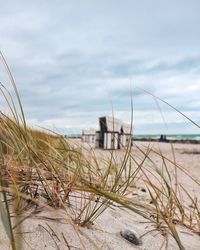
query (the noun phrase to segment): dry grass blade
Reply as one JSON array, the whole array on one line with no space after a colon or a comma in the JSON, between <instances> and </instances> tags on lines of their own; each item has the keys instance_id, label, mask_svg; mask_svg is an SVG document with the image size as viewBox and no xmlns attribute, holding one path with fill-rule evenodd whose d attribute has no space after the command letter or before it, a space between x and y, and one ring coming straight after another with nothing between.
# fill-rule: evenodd
<instances>
[{"instance_id":1,"label":"dry grass blade","mask_svg":"<svg viewBox=\"0 0 200 250\"><path fill-rule=\"evenodd\" d=\"M141 216L147 222L155 226L156 230L163 230L162 223L166 223L165 233L173 236L179 248L183 250L184 248L176 229L175 221L197 233L200 228L200 211L198 201L188 192L184 186L178 183L177 172L181 171L195 183L200 185L199 181L188 173L186 169L176 163L173 149L173 160L165 156L160 149L156 151L150 143L145 149L133 144L130 137L128 146L119 159L118 152L111 151L106 157L99 156L94 149L70 143L62 136L49 130L37 130L27 127L23 106L13 77L2 53L0 51L0 57L12 83L17 103L4 85L0 86L1 93L11 113L11 117L0 113L0 141L1 171L0 175L1 187L0 193L1 197L0 209L5 230L10 240L13 250L17 249L21 244L16 237L15 229L20 233L20 225L27 217L19 217L28 209L42 205L44 209L48 207L61 208L66 212L66 216L79 236L81 248L86 249L80 237L81 233L77 225L90 227L105 210L117 204ZM151 203L144 202L137 199L130 198L126 195L131 192L131 188L138 180L145 185ZM50 226L42 228L52 236L57 249L59 249L59 238ZM200 126L168 103L151 94L155 98L167 104L198 127ZM184 193L192 203L192 208L183 202L180 196ZM13 208L16 221L14 228L12 224L10 209ZM133 124L133 102L131 97L131 133ZM152 159L152 153L161 159L160 165ZM68 249L73 248L63 235L64 241ZM162 246L167 245L168 238L164 240ZM95 243L92 239L88 239L95 247ZM138 155L133 155L136 150Z\"/></svg>"}]
</instances>

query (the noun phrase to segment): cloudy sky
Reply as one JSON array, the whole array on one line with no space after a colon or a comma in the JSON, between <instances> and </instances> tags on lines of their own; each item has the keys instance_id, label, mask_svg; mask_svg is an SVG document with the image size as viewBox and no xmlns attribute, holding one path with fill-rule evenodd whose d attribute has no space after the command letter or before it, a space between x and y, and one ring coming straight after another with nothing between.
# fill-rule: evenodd
<instances>
[{"instance_id":1,"label":"cloudy sky","mask_svg":"<svg viewBox=\"0 0 200 250\"><path fill-rule=\"evenodd\" d=\"M114 0L81 0L7 1L0 0L0 48L7 60L17 83L21 96L28 122L33 125L38 125L68 133L80 131L83 127L98 127L98 117L104 115L111 115L113 108L115 115L128 123L130 120L131 108L130 99L133 94L133 101L135 133L200 133L198 129L184 118L164 104L157 101L141 89L146 90L170 103L198 123L200 122L200 0L170 0L166 1L154 0L128 0L124 1ZM10 89L9 84L2 66L0 64L0 81ZM2 99L0 103L4 111ZM166 126L162 116L166 122Z\"/></svg>"}]
</instances>

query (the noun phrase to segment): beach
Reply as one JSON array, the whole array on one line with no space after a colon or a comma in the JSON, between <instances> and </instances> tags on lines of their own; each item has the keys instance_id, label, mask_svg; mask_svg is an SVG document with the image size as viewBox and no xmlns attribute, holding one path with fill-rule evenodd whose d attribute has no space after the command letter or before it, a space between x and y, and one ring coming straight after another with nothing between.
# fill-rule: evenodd
<instances>
[{"instance_id":1,"label":"beach","mask_svg":"<svg viewBox=\"0 0 200 250\"><path fill-rule=\"evenodd\" d=\"M167 248L172 250L179 249L173 237L169 235L165 237L164 231L156 229L151 223L140 216L118 204L114 204L113 206L109 207L88 227L81 227L75 224L69 219L67 209L38 209L37 213L33 214L22 222L22 229L23 249L98 249L114 249L118 250L123 249L129 249L154 250L165 249L167 240ZM200 170L199 166L200 158L200 145L184 144L179 144L143 142L136 141L132 148L132 154L138 161L142 161L143 156L141 152L137 147L145 151L151 148L151 152L148 157L155 162L159 168L162 164L161 157L152 151L162 152L162 155L170 160L175 161L185 169L194 179L198 179L200 175ZM200 243L199 235L186 227L177 223L176 228L183 245L187 249L198 250ZM141 174L135 183L128 188L127 197L149 204L151 200ZM199 186L181 171L177 169L178 182L182 184L188 192L193 193L198 201L200 197ZM126 229L133 230L137 235L141 237L142 242L142 246L136 246L126 240L120 235L120 231ZM1 249L10 249L8 239L2 225L0 226L0 237ZM100 158L109 156L109 151L96 149L95 152ZM118 150L115 152L119 157L123 157L125 150ZM191 201L186 197L182 197L183 201L189 204ZM151 164L148 158L145 164ZM28 216L30 211L26 211ZM168 161L169 168L171 167ZM173 172L172 168L170 171Z\"/></svg>"},{"instance_id":2,"label":"beach","mask_svg":"<svg viewBox=\"0 0 200 250\"><path fill-rule=\"evenodd\" d=\"M0 250L166 250L200 250L200 98L200 27L200 1L160 1L156 0L100 1L87 0L83 1L0 1L0 157Z\"/></svg>"}]
</instances>

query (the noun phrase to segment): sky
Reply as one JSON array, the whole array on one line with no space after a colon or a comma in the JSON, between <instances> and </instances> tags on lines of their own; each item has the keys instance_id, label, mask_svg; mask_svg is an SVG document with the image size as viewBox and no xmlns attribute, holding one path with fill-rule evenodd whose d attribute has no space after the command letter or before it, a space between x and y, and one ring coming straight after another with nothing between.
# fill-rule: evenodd
<instances>
[{"instance_id":1,"label":"sky","mask_svg":"<svg viewBox=\"0 0 200 250\"><path fill-rule=\"evenodd\" d=\"M180 133L199 133L199 129L188 121L178 113L146 92L147 91L171 104L200 125L200 4L200 0L170 0L166 1L154 0L128 0L124 1L114 0L62 0L6 1L0 0L0 49L4 55L15 79L21 98L28 123L32 126L43 126L64 133L77 133L86 128L93 127L98 129L98 117L112 114L126 122L131 122L131 97L133 101L133 121L135 134ZM2 64L0 62L0 81L12 92L11 86ZM6 110L2 95L0 97L1 110Z\"/></svg>"}]
</instances>

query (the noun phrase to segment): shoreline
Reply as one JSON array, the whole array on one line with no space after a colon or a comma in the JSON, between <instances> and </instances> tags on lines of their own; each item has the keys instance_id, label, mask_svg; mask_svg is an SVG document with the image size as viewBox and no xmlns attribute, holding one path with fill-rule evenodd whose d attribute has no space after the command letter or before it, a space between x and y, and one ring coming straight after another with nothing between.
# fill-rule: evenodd
<instances>
[{"instance_id":1,"label":"shoreline","mask_svg":"<svg viewBox=\"0 0 200 250\"><path fill-rule=\"evenodd\" d=\"M172 143L187 144L200 144L200 141L196 140L191 140L187 139L177 140L179 139L171 140L170 139L168 140L169 139L164 140L149 138L133 138L133 141L151 142L167 143Z\"/></svg>"},{"instance_id":2,"label":"shoreline","mask_svg":"<svg viewBox=\"0 0 200 250\"><path fill-rule=\"evenodd\" d=\"M150 142L167 143L171 143L188 144L200 144L200 140L183 139L168 139L162 140L155 138L157 139L151 138L134 138L133 136L132 140L133 142L135 141ZM80 135L70 135L72 136L68 135L63 136L67 139L80 139L83 137Z\"/></svg>"}]
</instances>

